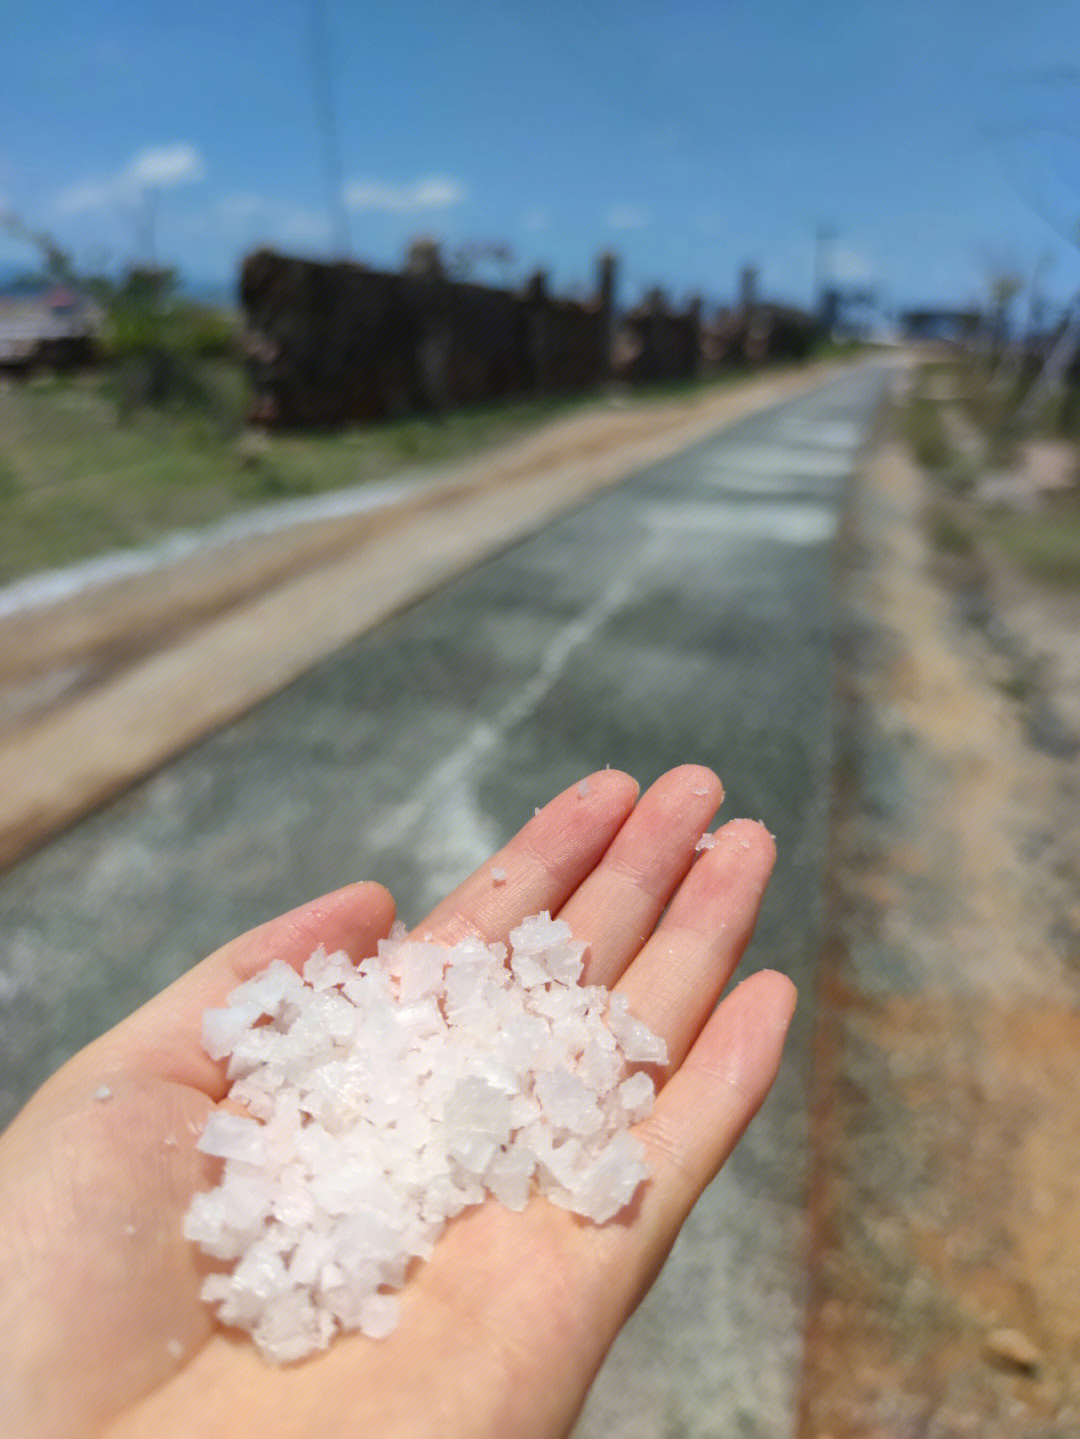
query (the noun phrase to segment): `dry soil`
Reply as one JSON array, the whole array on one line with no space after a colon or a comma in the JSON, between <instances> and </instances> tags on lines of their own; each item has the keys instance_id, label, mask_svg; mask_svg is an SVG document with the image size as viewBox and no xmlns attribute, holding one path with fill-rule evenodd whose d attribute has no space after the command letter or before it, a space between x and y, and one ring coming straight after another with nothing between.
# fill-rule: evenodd
<instances>
[{"instance_id":1,"label":"dry soil","mask_svg":"<svg viewBox=\"0 0 1080 1439\"><path fill-rule=\"evenodd\" d=\"M838 672L843 729L834 821L830 944L824 958L817 1037L810 1305L800 1439L1022 1439L1063 1439L1080 1434L1080 800L1076 759L1080 728L1080 598L1048 592L988 554L973 595L971 567L944 565L924 539L925 482L904 450L890 443L880 449L857 484L844 565L848 624Z\"/></svg>"}]
</instances>

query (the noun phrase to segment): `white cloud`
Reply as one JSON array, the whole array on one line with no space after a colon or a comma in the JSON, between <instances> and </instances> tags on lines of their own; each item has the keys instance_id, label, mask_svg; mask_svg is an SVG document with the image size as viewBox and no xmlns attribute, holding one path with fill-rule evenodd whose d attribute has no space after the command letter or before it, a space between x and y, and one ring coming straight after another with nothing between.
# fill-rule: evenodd
<instances>
[{"instance_id":1,"label":"white cloud","mask_svg":"<svg viewBox=\"0 0 1080 1439\"><path fill-rule=\"evenodd\" d=\"M849 285L865 285L876 279L877 271L873 263L859 251L843 246L830 246L826 255L827 272L830 279L838 284Z\"/></svg>"},{"instance_id":2,"label":"white cloud","mask_svg":"<svg viewBox=\"0 0 1080 1439\"><path fill-rule=\"evenodd\" d=\"M200 152L190 144L180 143L169 146L146 149L138 153L120 174L122 183L139 187L152 186L163 188L201 180L206 172Z\"/></svg>"},{"instance_id":3,"label":"white cloud","mask_svg":"<svg viewBox=\"0 0 1080 1439\"><path fill-rule=\"evenodd\" d=\"M459 180L446 176L433 176L405 185L398 185L371 179L353 181L345 186L343 194L344 203L351 210L380 212L390 214L410 214L425 210L442 209L457 206L466 200L468 192Z\"/></svg>"},{"instance_id":4,"label":"white cloud","mask_svg":"<svg viewBox=\"0 0 1080 1439\"><path fill-rule=\"evenodd\" d=\"M206 172L201 153L191 144L177 143L168 146L150 147L137 152L117 173L104 178L90 178L68 187L55 198L54 207L59 214L73 215L133 200L147 189L163 189L201 180Z\"/></svg>"},{"instance_id":5,"label":"white cloud","mask_svg":"<svg viewBox=\"0 0 1080 1439\"><path fill-rule=\"evenodd\" d=\"M614 206L608 213L606 219L609 227L621 230L631 230L647 228L651 223L651 216L639 208L632 205L623 204Z\"/></svg>"}]
</instances>

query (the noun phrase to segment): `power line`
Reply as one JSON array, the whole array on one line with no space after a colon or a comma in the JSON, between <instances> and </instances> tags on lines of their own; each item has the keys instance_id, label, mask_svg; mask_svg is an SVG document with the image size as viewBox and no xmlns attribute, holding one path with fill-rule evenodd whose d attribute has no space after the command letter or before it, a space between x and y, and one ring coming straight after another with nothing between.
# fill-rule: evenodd
<instances>
[{"instance_id":1,"label":"power line","mask_svg":"<svg viewBox=\"0 0 1080 1439\"><path fill-rule=\"evenodd\" d=\"M309 0L313 89L322 143L327 193L327 205L336 231L337 247L341 258L351 253L348 213L344 202L342 161L339 131L332 90L330 37L324 0Z\"/></svg>"}]
</instances>

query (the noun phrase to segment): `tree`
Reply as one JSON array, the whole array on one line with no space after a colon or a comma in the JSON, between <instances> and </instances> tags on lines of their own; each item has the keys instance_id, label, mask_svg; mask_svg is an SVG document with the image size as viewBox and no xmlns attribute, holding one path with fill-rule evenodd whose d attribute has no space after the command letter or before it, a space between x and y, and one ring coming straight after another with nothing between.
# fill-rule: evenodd
<instances>
[{"instance_id":1,"label":"tree","mask_svg":"<svg viewBox=\"0 0 1080 1439\"><path fill-rule=\"evenodd\" d=\"M27 277L49 284L71 284L75 279L75 267L70 254L62 248L47 231L33 229L16 212L0 208L0 228L37 250L42 260L42 270Z\"/></svg>"}]
</instances>

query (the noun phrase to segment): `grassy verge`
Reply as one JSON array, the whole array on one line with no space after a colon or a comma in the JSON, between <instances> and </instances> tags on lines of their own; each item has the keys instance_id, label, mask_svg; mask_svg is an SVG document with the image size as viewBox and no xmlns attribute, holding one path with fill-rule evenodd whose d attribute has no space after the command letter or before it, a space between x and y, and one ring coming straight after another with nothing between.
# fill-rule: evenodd
<instances>
[{"instance_id":1,"label":"grassy verge","mask_svg":"<svg viewBox=\"0 0 1080 1439\"><path fill-rule=\"evenodd\" d=\"M1074 496L1057 503L1044 513L1030 515L996 513L986 517L983 526L984 536L1015 565L1046 585L1080 590L1080 501Z\"/></svg>"},{"instance_id":2,"label":"grassy verge","mask_svg":"<svg viewBox=\"0 0 1080 1439\"><path fill-rule=\"evenodd\" d=\"M932 547L943 558L971 566L993 551L1044 585L1080 589L1080 489L1077 485L1029 510L1001 505L978 500L978 477L988 472L1007 470L1022 476L1026 441L1037 438L1076 438L1062 418L1075 414L1078 399L1072 390L1056 397L1052 414L1024 417L1021 407L1025 388L1007 385L1000 374L985 365L963 360L944 366L928 366L921 371L898 418L898 429L932 483L924 518ZM955 454L944 414L949 403L957 404L982 441L978 462Z\"/></svg>"},{"instance_id":3,"label":"grassy verge","mask_svg":"<svg viewBox=\"0 0 1080 1439\"><path fill-rule=\"evenodd\" d=\"M100 373L16 382L0 380L0 584L115 549L148 543L174 530L202 526L253 506L355 486L411 469L458 461L533 431L554 418L597 404L595 395L568 399L531 399L459 409L439 419L415 417L334 432L265 435L242 432L239 420L249 406L242 370L232 359L184 356L181 370L170 378L166 400L150 404L141 393L148 379L137 356ZM635 407L698 398L747 383L763 373L757 370L625 392L622 402Z\"/></svg>"},{"instance_id":4,"label":"grassy verge","mask_svg":"<svg viewBox=\"0 0 1080 1439\"><path fill-rule=\"evenodd\" d=\"M240 435L238 425L222 421L244 412L243 380L237 366L223 361L200 366L201 403L161 407L142 405L127 414L117 400L116 374L0 383L0 583L117 548L147 543L175 529L203 525L256 505L360 484L416 466L436 465L473 454L524 433L588 401L528 401L463 409L438 420L415 418L335 433L268 436Z\"/></svg>"},{"instance_id":5,"label":"grassy verge","mask_svg":"<svg viewBox=\"0 0 1080 1439\"><path fill-rule=\"evenodd\" d=\"M943 415L943 403L940 397L942 384L950 382L948 368L937 364L922 366L900 416L902 433L920 466L939 477L945 475L956 463L957 459Z\"/></svg>"}]
</instances>

